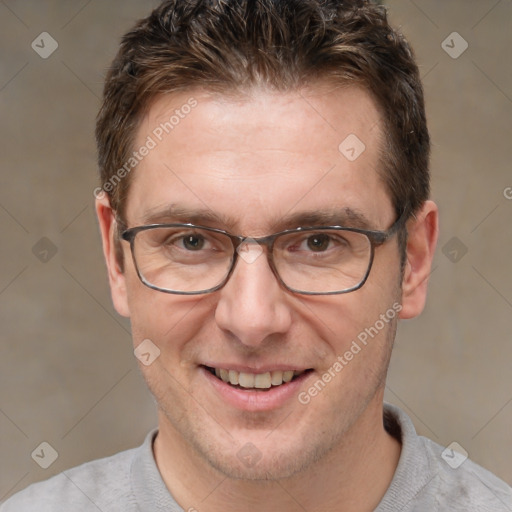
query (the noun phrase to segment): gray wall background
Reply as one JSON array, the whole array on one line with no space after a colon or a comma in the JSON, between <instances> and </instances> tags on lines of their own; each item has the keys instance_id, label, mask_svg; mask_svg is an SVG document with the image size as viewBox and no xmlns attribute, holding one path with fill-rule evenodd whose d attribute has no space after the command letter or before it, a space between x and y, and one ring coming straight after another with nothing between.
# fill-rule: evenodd
<instances>
[{"instance_id":1,"label":"gray wall background","mask_svg":"<svg viewBox=\"0 0 512 512\"><path fill-rule=\"evenodd\" d=\"M128 323L116 315L111 304L91 194L97 183L93 129L105 70L114 54L120 35L139 17L149 12L158 1L45 0L4 0L0 2L0 136L1 158L0 191L0 379L0 500L36 481L44 479L69 467L137 445L156 421L155 406L139 375L132 352ZM387 388L387 399L408 411L419 432L446 446L456 440L472 458L512 484L512 374L512 220L511 130L512 126L511 0L389 0L391 18L410 39L416 51L426 90L428 115L433 141L433 196L441 210L441 234L430 285L429 301L423 316L400 325ZM41 443L48 442L58 453L58 459L45 470L36 463ZM50 39L37 36L46 31L58 42L58 49L45 60L30 46L34 39L43 54L51 49ZM455 58L465 46L455 31L469 44L467 50Z\"/></svg>"}]
</instances>

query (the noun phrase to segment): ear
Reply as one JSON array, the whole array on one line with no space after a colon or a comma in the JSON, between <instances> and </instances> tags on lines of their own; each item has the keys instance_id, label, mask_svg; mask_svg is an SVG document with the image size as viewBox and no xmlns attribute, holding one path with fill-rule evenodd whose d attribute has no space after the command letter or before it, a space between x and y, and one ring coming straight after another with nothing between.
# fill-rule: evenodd
<instances>
[{"instance_id":1,"label":"ear","mask_svg":"<svg viewBox=\"0 0 512 512\"><path fill-rule=\"evenodd\" d=\"M423 310L426 302L427 284L438 236L438 209L434 202L426 201L414 217L407 222L408 238L406 252L406 261L402 285L402 309L400 313L400 318L407 319L418 316Z\"/></svg>"},{"instance_id":2,"label":"ear","mask_svg":"<svg viewBox=\"0 0 512 512\"><path fill-rule=\"evenodd\" d=\"M100 228L104 255L107 267L112 299L116 310L121 316L130 317L127 297L125 276L120 267L116 253L116 247L115 240L117 228L117 223L115 218L115 214L111 207L107 194L103 193L97 196L95 206Z\"/></svg>"}]
</instances>

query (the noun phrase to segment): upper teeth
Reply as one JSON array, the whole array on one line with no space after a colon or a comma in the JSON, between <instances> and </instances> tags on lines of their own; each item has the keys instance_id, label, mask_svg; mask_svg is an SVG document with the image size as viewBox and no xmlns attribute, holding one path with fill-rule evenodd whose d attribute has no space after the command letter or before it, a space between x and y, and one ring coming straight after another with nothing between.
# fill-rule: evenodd
<instances>
[{"instance_id":1,"label":"upper teeth","mask_svg":"<svg viewBox=\"0 0 512 512\"><path fill-rule=\"evenodd\" d=\"M239 385L245 388L251 388L266 389L272 386L277 386L287 382L291 381L294 376L303 373L300 371L295 371L291 370L287 371L275 371L256 374L224 369L215 368L215 375L220 378L225 382L234 385Z\"/></svg>"}]
</instances>

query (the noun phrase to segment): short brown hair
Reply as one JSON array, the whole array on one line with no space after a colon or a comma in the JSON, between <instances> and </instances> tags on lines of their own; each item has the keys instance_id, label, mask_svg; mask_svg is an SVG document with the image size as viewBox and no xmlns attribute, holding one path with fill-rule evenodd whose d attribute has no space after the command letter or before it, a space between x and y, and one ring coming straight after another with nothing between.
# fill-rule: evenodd
<instances>
[{"instance_id":1,"label":"short brown hair","mask_svg":"<svg viewBox=\"0 0 512 512\"><path fill-rule=\"evenodd\" d=\"M423 89L411 49L403 37L388 25L386 8L364 0L169 0L164 2L123 37L121 45L106 78L103 103L97 119L96 135L102 188L107 191L113 208L122 220L130 180L128 175L112 187L112 178L132 154L134 140L140 119L156 96L198 87L208 90L232 92L255 86L263 86L282 91L291 90L322 79L362 86L372 95L381 111L385 131L380 173L398 213L413 214L429 196L429 158L430 144L424 109Z\"/></svg>"}]
</instances>

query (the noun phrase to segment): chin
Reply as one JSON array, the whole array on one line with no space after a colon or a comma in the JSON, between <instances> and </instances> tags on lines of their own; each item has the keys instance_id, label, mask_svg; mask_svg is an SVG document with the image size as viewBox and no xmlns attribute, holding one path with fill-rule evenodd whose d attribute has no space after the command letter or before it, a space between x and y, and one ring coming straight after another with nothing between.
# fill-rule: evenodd
<instances>
[{"instance_id":1,"label":"chin","mask_svg":"<svg viewBox=\"0 0 512 512\"><path fill-rule=\"evenodd\" d=\"M305 470L311 470L312 465L329 453L335 444L335 435L325 437L325 433L317 439L313 436L301 436L297 431L294 435L281 438L277 435L272 439L273 434L266 432L262 435L254 436L253 441L249 440L251 436L244 436L244 440L230 439L230 443L224 443L217 439L207 438L208 434L204 433L189 438L200 457L207 461L210 466L228 478L237 480L260 481L271 481L289 478Z\"/></svg>"},{"instance_id":2,"label":"chin","mask_svg":"<svg viewBox=\"0 0 512 512\"><path fill-rule=\"evenodd\" d=\"M228 455L224 454L212 453L204 454L211 466L228 478L237 480L260 481L272 481L289 478L295 475L311 465L311 458L301 450L300 453L280 453L282 454L262 453L253 460L255 461L244 462L240 460L238 453ZM245 445L242 450L249 445Z\"/></svg>"}]
</instances>

